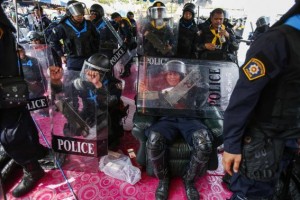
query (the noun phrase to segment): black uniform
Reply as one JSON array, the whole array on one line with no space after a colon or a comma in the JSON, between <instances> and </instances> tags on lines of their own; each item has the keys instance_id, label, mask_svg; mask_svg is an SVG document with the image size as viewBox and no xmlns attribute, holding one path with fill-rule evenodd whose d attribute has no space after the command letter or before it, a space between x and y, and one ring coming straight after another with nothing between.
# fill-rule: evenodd
<instances>
[{"instance_id":1,"label":"black uniform","mask_svg":"<svg viewBox=\"0 0 300 200\"><path fill-rule=\"evenodd\" d=\"M50 44L61 58L66 52L67 56L67 62L66 67L71 70L80 71L82 67L84 60L88 58L93 54L98 52L99 46L99 34L93 24L89 20L84 20L81 24L77 25L73 22L69 17L64 20L60 22L58 26L53 29L53 33L50 36L49 40ZM60 42L60 41L62 39L64 43L64 51Z\"/></svg>"},{"instance_id":2,"label":"black uniform","mask_svg":"<svg viewBox=\"0 0 300 200\"><path fill-rule=\"evenodd\" d=\"M15 161L21 165L25 165L42 157L47 152L43 146L39 142L38 132L29 112L26 107L22 107L18 108L4 109L0 111L0 119L1 143L6 151ZM16 30L14 28L10 23L6 17L2 9L0 9L0 73L0 77L17 76L19 75L18 62L15 43L15 39L12 32Z\"/></svg>"},{"instance_id":3,"label":"black uniform","mask_svg":"<svg viewBox=\"0 0 300 200\"><path fill-rule=\"evenodd\" d=\"M300 75L299 62L300 64L300 54L298 50L300 43L300 25L299 14L286 22L282 19L280 23L288 23L273 28L254 41L247 53L245 64L240 68L240 77L232 94L229 105L225 113L224 120L224 151L233 154L242 154L242 159L238 173L234 173L231 182L231 189L234 193L231 199L250 199L271 198L274 192L274 186L278 178L281 171L280 163L284 151L287 146L295 149L295 139L300 138L300 126L299 119L300 113L299 109L300 101L299 83ZM300 13L300 7L298 3L298 7L293 8L294 13Z\"/></svg>"},{"instance_id":4,"label":"black uniform","mask_svg":"<svg viewBox=\"0 0 300 200\"><path fill-rule=\"evenodd\" d=\"M211 26L205 26L202 28L202 32L200 36L200 45L199 43L200 49L200 53L199 57L200 59L213 60L226 60L235 62L236 61L236 57L235 53L238 49L238 43L235 36L230 28L226 27L225 26L226 31L230 34L229 39L226 39L226 42L222 43L220 41L218 37L218 33ZM214 50L215 51L210 51L204 48L204 44L207 43L215 43L219 47Z\"/></svg>"},{"instance_id":5,"label":"black uniform","mask_svg":"<svg viewBox=\"0 0 300 200\"><path fill-rule=\"evenodd\" d=\"M195 22L194 19L190 20L186 20L182 18L181 17L179 24L179 32L177 50L177 57L186 58L196 58L196 46L199 41L199 37L198 32L199 31Z\"/></svg>"}]
</instances>

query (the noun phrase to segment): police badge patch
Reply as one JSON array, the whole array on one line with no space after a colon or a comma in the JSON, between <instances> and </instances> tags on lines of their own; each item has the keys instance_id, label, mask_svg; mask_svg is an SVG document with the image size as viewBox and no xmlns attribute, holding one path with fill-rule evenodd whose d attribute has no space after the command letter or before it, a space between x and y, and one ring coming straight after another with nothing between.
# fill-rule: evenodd
<instances>
[{"instance_id":1,"label":"police badge patch","mask_svg":"<svg viewBox=\"0 0 300 200\"><path fill-rule=\"evenodd\" d=\"M259 78L265 76L265 67L263 63L258 59L254 58L253 57L250 61L243 66L243 70L249 81L250 80L254 80Z\"/></svg>"}]
</instances>

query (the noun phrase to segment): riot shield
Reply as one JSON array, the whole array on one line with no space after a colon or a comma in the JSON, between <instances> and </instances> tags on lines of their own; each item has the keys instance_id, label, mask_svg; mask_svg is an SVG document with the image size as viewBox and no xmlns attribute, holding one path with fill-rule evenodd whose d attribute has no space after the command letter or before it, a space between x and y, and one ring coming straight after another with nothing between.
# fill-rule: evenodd
<instances>
[{"instance_id":1,"label":"riot shield","mask_svg":"<svg viewBox=\"0 0 300 200\"><path fill-rule=\"evenodd\" d=\"M101 43L100 47L100 51L105 49L108 44L112 45L113 44L115 48L111 54L109 55L110 59L110 64L113 68L114 69L114 73L116 76L121 73L120 72L124 71L124 67L127 63L131 61L132 59L136 54L136 48L131 48L125 44L123 40L117 31L112 23L114 23L103 17L103 21L105 22L105 27L104 27L102 32L106 31L105 36L107 39ZM111 39L108 39L108 35L109 37ZM101 36L101 32L100 30L100 34ZM103 38L103 33L102 36Z\"/></svg>"},{"instance_id":2,"label":"riot shield","mask_svg":"<svg viewBox=\"0 0 300 200\"><path fill-rule=\"evenodd\" d=\"M48 118L49 116L49 99L50 91L48 85L50 77L47 72L48 68L55 65L52 55L50 47L46 45L41 45L23 44L22 46L18 45L18 53L20 58L19 63L20 61L23 71L25 80L28 84L30 101L27 105L28 110L30 110L32 115L35 119Z\"/></svg>"},{"instance_id":3,"label":"riot shield","mask_svg":"<svg viewBox=\"0 0 300 200\"><path fill-rule=\"evenodd\" d=\"M83 169L88 172L98 172L98 164L100 156L107 155L108 125L107 99L108 97L106 88L95 88L95 81L94 81L86 77L85 70L81 72L69 70L64 72L64 74L59 70L54 70L50 72L53 77L51 84L54 91L56 111L53 114L53 122L52 145L54 151L60 153L58 158L62 164L63 163L62 167L67 170L81 171Z\"/></svg>"},{"instance_id":4,"label":"riot shield","mask_svg":"<svg viewBox=\"0 0 300 200\"><path fill-rule=\"evenodd\" d=\"M231 62L208 61L200 60L191 60L179 59L144 57L139 64L138 90L137 101L137 111L146 115L161 116L189 117L210 118L215 118L214 110L225 111L228 104L229 99L238 78L238 68L236 64Z\"/></svg>"},{"instance_id":5,"label":"riot shield","mask_svg":"<svg viewBox=\"0 0 300 200\"><path fill-rule=\"evenodd\" d=\"M178 26L176 26L172 18L153 19L151 16L146 16L138 21L139 27L137 37L138 48L137 51L139 55L147 56L160 57L171 57L175 55L177 50L178 30Z\"/></svg>"}]
</instances>

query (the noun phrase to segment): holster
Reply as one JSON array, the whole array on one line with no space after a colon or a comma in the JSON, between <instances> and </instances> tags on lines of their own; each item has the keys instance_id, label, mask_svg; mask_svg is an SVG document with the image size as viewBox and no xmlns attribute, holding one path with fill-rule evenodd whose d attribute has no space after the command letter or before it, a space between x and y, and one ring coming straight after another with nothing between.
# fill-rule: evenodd
<instances>
[{"instance_id":1,"label":"holster","mask_svg":"<svg viewBox=\"0 0 300 200\"><path fill-rule=\"evenodd\" d=\"M269 181L275 178L275 174L278 172L284 149L285 145L284 140L277 139L268 137L264 135L262 131L258 129L250 129L248 133L244 136L243 140L242 155L242 163L240 169L241 173L245 176L251 179L258 181Z\"/></svg>"}]
</instances>

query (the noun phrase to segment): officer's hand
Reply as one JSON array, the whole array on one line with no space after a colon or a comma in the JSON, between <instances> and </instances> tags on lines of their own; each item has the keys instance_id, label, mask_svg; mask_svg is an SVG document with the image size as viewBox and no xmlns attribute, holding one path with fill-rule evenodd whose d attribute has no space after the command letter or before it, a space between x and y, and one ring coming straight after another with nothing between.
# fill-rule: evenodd
<instances>
[{"instance_id":1,"label":"officer's hand","mask_svg":"<svg viewBox=\"0 0 300 200\"><path fill-rule=\"evenodd\" d=\"M234 171L236 174L239 170L239 168L241 160L241 154L233 154L226 152L224 152L222 161L223 165L225 171L232 176ZM232 168L233 170L232 172Z\"/></svg>"},{"instance_id":2,"label":"officer's hand","mask_svg":"<svg viewBox=\"0 0 300 200\"><path fill-rule=\"evenodd\" d=\"M50 66L48 70L50 75L51 82L52 84L61 83L61 80L63 76L63 69L60 67L54 66Z\"/></svg>"},{"instance_id":3,"label":"officer's hand","mask_svg":"<svg viewBox=\"0 0 300 200\"><path fill-rule=\"evenodd\" d=\"M229 33L225 30L221 30L219 33L220 36L224 36L223 35L227 38L229 38Z\"/></svg>"},{"instance_id":4,"label":"officer's hand","mask_svg":"<svg viewBox=\"0 0 300 200\"><path fill-rule=\"evenodd\" d=\"M216 45L215 45L211 43L205 43L204 47L205 45L205 49L212 51L216 49Z\"/></svg>"},{"instance_id":5,"label":"officer's hand","mask_svg":"<svg viewBox=\"0 0 300 200\"><path fill-rule=\"evenodd\" d=\"M62 56L61 59L62 63L65 64L66 64L66 60L67 61L65 56Z\"/></svg>"},{"instance_id":6,"label":"officer's hand","mask_svg":"<svg viewBox=\"0 0 300 200\"><path fill-rule=\"evenodd\" d=\"M100 81L100 75L98 71L90 70L85 70L86 77L89 82L93 83L93 84L96 88L100 88L102 87L102 83Z\"/></svg>"}]
</instances>

